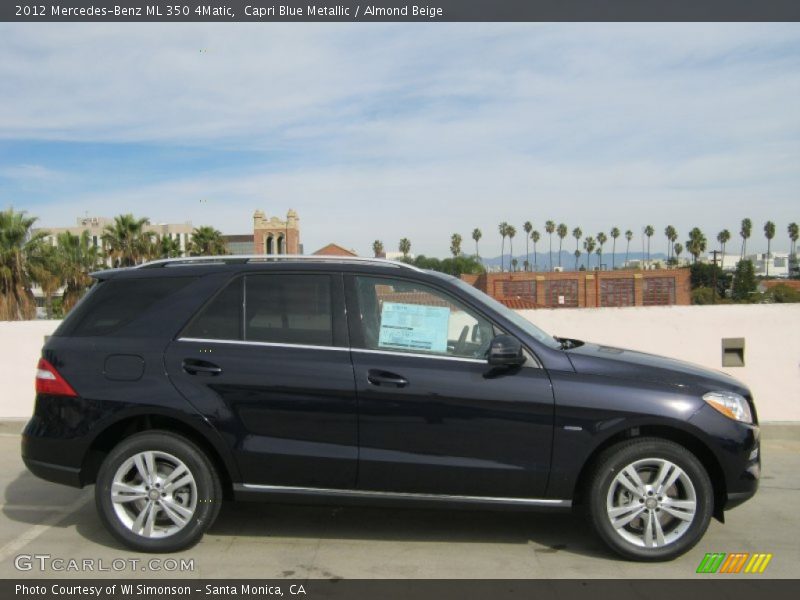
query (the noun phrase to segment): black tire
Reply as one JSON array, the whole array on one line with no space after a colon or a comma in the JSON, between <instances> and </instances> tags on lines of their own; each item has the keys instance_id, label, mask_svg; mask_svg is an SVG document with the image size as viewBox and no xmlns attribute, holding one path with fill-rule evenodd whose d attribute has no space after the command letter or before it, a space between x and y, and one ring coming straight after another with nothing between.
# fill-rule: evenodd
<instances>
[{"instance_id":1,"label":"black tire","mask_svg":"<svg viewBox=\"0 0 800 600\"><path fill-rule=\"evenodd\" d=\"M648 437L625 441L607 449L598 458L591 474L588 492L588 516L596 532L611 549L626 558L638 561L662 561L671 560L687 552L701 539L709 524L714 508L714 492L708 473L694 454L681 445L663 439ZM642 499L615 483L615 479L626 467L635 463L646 472L649 467L654 475L655 466L648 467L648 460L659 461L666 460L680 468L687 477L691 486L682 477L671 489L687 490L692 487L696 506L693 519L689 522L671 517L671 513L658 506L649 511L647 501L656 504L655 498L649 501L651 490L644 492ZM677 536L672 542L665 535L663 544L655 547L645 547L631 541L641 532L643 544L646 536L647 520L649 516L639 517L629 524L618 529L612 524L607 503L620 490L629 497L629 507L641 502L643 514L662 519L672 528L670 535ZM663 530L659 522L658 531L667 531L666 526ZM615 491L610 493L613 484Z\"/></svg>"},{"instance_id":2,"label":"black tire","mask_svg":"<svg viewBox=\"0 0 800 600\"><path fill-rule=\"evenodd\" d=\"M220 510L223 495L219 476L206 454L191 441L173 432L154 430L133 435L125 439L112 449L101 465L96 481L95 492L96 505L103 523L114 537L128 547L138 551L164 553L173 552L187 548L198 542L208 528L212 525ZM193 513L180 530L164 537L147 537L132 530L117 513L112 497L112 484L116 473L127 461L141 452L164 453L180 460L193 477L196 488L196 500ZM165 526L170 526L163 508L158 513ZM157 463L162 468L170 463ZM123 505L132 507L132 502Z\"/></svg>"}]
</instances>

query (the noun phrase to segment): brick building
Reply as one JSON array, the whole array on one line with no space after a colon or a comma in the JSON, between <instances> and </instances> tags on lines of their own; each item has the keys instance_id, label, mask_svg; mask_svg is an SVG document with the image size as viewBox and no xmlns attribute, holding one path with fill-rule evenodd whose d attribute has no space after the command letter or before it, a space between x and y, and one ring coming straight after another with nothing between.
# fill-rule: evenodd
<instances>
[{"instance_id":1,"label":"brick building","mask_svg":"<svg viewBox=\"0 0 800 600\"><path fill-rule=\"evenodd\" d=\"M511 308L621 307L628 306L689 305L691 301L690 273L688 269L640 271L636 270L552 272L546 273L517 272L511 273L487 273L479 275L464 275L463 279Z\"/></svg>"},{"instance_id":2,"label":"brick building","mask_svg":"<svg viewBox=\"0 0 800 600\"><path fill-rule=\"evenodd\" d=\"M313 255L322 256L335 256L354 257L358 256L356 252L334 243L330 243L314 252Z\"/></svg>"}]
</instances>

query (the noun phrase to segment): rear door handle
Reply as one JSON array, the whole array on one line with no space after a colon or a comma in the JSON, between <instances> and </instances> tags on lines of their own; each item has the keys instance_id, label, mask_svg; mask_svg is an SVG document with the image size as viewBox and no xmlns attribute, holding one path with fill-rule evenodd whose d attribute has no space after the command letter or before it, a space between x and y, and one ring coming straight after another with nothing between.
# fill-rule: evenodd
<instances>
[{"instance_id":1,"label":"rear door handle","mask_svg":"<svg viewBox=\"0 0 800 600\"><path fill-rule=\"evenodd\" d=\"M188 373L193 375L202 374L215 376L222 373L222 368L212 363L204 361L200 361L189 359L185 359L182 364L182 368Z\"/></svg>"},{"instance_id":2,"label":"rear door handle","mask_svg":"<svg viewBox=\"0 0 800 600\"><path fill-rule=\"evenodd\" d=\"M391 386L401 388L407 386L409 382L407 379L394 373L378 370L369 370L367 379L372 384L378 386Z\"/></svg>"}]
</instances>

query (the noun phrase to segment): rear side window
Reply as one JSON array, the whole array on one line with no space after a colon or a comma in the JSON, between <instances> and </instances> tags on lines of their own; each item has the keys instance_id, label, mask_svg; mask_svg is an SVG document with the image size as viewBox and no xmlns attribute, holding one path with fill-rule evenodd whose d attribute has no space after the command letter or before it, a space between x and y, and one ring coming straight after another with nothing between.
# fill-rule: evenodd
<instances>
[{"instance_id":1,"label":"rear side window","mask_svg":"<svg viewBox=\"0 0 800 600\"><path fill-rule=\"evenodd\" d=\"M331 278L327 275L268 275L247 275L245 285L245 339L249 341L326 346L333 346L333 319L331 295Z\"/></svg>"},{"instance_id":2,"label":"rear side window","mask_svg":"<svg viewBox=\"0 0 800 600\"><path fill-rule=\"evenodd\" d=\"M168 278L161 277L149 279L114 279L99 283L80 305L74 314L75 322L70 324L68 334L74 336L106 336L114 333L143 315L155 304L173 294L195 279L190 277Z\"/></svg>"},{"instance_id":3,"label":"rear side window","mask_svg":"<svg viewBox=\"0 0 800 600\"><path fill-rule=\"evenodd\" d=\"M227 286L208 303L182 333L182 337L205 339L242 340L243 278L237 278Z\"/></svg>"}]
</instances>

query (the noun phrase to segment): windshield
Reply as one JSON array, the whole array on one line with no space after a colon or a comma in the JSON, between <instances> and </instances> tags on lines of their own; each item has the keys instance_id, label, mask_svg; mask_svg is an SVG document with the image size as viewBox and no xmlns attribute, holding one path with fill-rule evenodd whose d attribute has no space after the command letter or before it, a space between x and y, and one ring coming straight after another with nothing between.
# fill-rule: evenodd
<instances>
[{"instance_id":1,"label":"windshield","mask_svg":"<svg viewBox=\"0 0 800 600\"><path fill-rule=\"evenodd\" d=\"M495 312L499 313L518 327L541 343L551 348L561 349L561 343L552 336L538 327L518 313L510 309L490 296L471 285L458 278L440 273L434 273L438 276L442 276L480 302L491 307Z\"/></svg>"}]
</instances>

